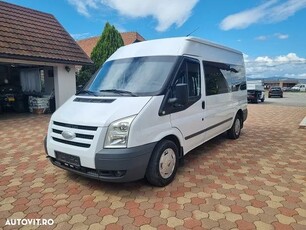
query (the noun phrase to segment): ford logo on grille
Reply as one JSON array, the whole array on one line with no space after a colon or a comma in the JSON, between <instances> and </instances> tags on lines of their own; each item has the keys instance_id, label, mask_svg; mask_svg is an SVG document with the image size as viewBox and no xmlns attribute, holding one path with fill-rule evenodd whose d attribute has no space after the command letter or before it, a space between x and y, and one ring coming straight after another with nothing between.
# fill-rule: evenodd
<instances>
[{"instance_id":1,"label":"ford logo on grille","mask_svg":"<svg viewBox=\"0 0 306 230\"><path fill-rule=\"evenodd\" d=\"M68 131L63 131L61 134L64 138L70 140L76 137L76 134L72 132Z\"/></svg>"}]
</instances>

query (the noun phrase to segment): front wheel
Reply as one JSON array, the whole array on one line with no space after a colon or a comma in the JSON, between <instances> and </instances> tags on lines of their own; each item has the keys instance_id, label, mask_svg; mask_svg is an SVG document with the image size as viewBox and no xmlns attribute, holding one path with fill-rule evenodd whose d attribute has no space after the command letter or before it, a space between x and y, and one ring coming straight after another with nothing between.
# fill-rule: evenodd
<instances>
[{"instance_id":1,"label":"front wheel","mask_svg":"<svg viewBox=\"0 0 306 230\"><path fill-rule=\"evenodd\" d=\"M238 139L240 135L241 131L242 125L241 117L238 115L236 115L234 122L232 126L227 132L229 138L232 139Z\"/></svg>"},{"instance_id":2,"label":"front wheel","mask_svg":"<svg viewBox=\"0 0 306 230\"><path fill-rule=\"evenodd\" d=\"M163 140L158 143L153 152L147 169L146 176L148 182L155 186L162 187L167 185L171 183L175 176L178 166L178 148L175 143L169 140Z\"/></svg>"}]
</instances>

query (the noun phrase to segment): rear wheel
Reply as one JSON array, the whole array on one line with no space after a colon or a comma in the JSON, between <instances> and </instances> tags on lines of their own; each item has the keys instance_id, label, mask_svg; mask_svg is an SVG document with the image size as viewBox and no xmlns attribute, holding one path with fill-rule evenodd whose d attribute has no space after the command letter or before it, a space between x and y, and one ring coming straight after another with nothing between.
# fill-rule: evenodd
<instances>
[{"instance_id":1,"label":"rear wheel","mask_svg":"<svg viewBox=\"0 0 306 230\"><path fill-rule=\"evenodd\" d=\"M178 148L175 143L169 140L163 140L158 143L154 150L152 155L147 169L146 176L148 182L155 186L163 187L171 183L175 176L178 166Z\"/></svg>"},{"instance_id":2,"label":"rear wheel","mask_svg":"<svg viewBox=\"0 0 306 230\"><path fill-rule=\"evenodd\" d=\"M237 114L235 118L234 122L232 126L227 132L229 138L231 139L235 139L239 138L241 131L242 126L242 122L241 117Z\"/></svg>"}]
</instances>

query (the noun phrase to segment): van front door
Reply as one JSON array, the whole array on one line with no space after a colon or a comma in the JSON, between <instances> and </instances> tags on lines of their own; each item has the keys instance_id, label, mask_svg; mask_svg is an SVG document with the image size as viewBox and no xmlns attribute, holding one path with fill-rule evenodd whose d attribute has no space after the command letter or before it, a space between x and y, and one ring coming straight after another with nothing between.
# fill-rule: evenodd
<instances>
[{"instance_id":1,"label":"van front door","mask_svg":"<svg viewBox=\"0 0 306 230\"><path fill-rule=\"evenodd\" d=\"M188 88L188 101L186 105L179 107L179 105L172 105L177 107L171 115L171 121L172 127L179 129L183 136L185 140L184 149L184 153L186 153L200 144L204 141L204 134L203 130L204 126L203 124L204 120L204 111L205 105L203 100L202 102L202 89L201 72L200 63L197 59L185 58L182 62L176 77L173 89L175 89L175 85L180 84L187 84ZM175 92L173 92L173 97L175 97Z\"/></svg>"}]
</instances>

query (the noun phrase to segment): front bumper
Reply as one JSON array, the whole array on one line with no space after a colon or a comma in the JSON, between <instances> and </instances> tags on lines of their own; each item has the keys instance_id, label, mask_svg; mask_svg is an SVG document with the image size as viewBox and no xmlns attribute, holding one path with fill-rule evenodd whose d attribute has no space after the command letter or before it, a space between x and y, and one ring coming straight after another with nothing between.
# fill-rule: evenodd
<instances>
[{"instance_id":1,"label":"front bumper","mask_svg":"<svg viewBox=\"0 0 306 230\"><path fill-rule=\"evenodd\" d=\"M116 182L128 182L137 180L142 179L145 175L146 169L150 159L152 153L156 143L151 143L146 145L123 149L104 149L100 151L95 154L95 169L85 167L81 166L78 167L69 165L62 162L53 157L48 156L52 164L65 170L70 171L83 176L103 181Z\"/></svg>"}]
</instances>

